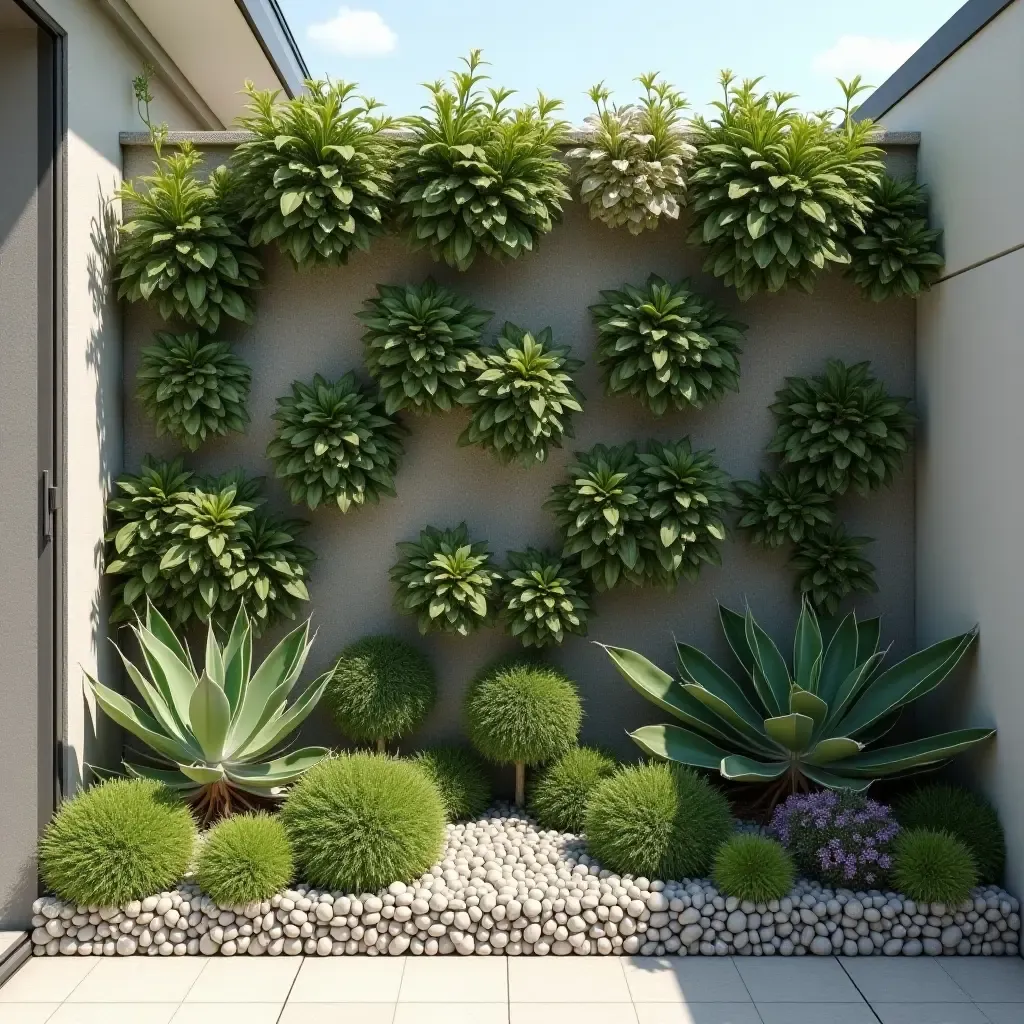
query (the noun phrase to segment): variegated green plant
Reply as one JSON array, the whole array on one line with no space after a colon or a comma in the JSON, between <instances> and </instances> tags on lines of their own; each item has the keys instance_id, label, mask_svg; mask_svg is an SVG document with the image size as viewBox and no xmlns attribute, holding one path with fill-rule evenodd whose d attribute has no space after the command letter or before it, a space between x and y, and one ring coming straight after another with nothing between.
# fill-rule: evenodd
<instances>
[{"instance_id":1,"label":"variegated green plant","mask_svg":"<svg viewBox=\"0 0 1024 1024\"><path fill-rule=\"evenodd\" d=\"M794 549L789 563L797 570L797 589L809 599L814 608L829 615L835 615L843 598L854 592L873 592L878 590L874 577L875 566L861 555L861 549L872 541L870 537L850 536L841 522L830 526L809 531Z\"/></svg>"},{"instance_id":2,"label":"variegated green plant","mask_svg":"<svg viewBox=\"0 0 1024 1024\"><path fill-rule=\"evenodd\" d=\"M525 647L539 647L562 643L566 634L586 634L588 609L582 573L575 562L532 547L523 552L510 551L507 555L509 566L504 572L501 592L502 610L509 633L519 638Z\"/></svg>"},{"instance_id":3,"label":"variegated green plant","mask_svg":"<svg viewBox=\"0 0 1024 1024\"><path fill-rule=\"evenodd\" d=\"M328 753L323 747L307 747L285 753L278 749L316 706L329 680L330 672L306 687L291 704L287 702L303 669L311 644L308 621L288 634L254 671L252 651L252 624L240 606L226 641L221 643L212 624L208 632L203 665L197 670L190 654L165 618L149 603L144 621L140 618L132 628L144 659L138 666L118 651L145 708L87 675L88 683L98 705L110 718L151 750L158 765L125 763L130 774L156 780L191 800L205 823L262 800L273 799Z\"/></svg>"},{"instance_id":4,"label":"variegated green plant","mask_svg":"<svg viewBox=\"0 0 1024 1024\"><path fill-rule=\"evenodd\" d=\"M738 527L748 532L751 542L764 548L776 548L788 541L798 544L813 531L830 526L835 521L834 499L821 491L813 480L801 481L797 472L791 468L770 474L762 472L757 483L750 481L737 481L735 486L740 498L740 515Z\"/></svg>"}]
</instances>

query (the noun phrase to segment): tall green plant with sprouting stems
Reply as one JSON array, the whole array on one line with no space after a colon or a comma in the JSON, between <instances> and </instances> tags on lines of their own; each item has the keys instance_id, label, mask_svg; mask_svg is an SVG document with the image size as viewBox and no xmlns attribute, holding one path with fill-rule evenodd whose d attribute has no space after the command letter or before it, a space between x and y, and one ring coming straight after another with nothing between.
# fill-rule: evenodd
<instances>
[{"instance_id":1,"label":"tall green plant with sprouting stems","mask_svg":"<svg viewBox=\"0 0 1024 1024\"><path fill-rule=\"evenodd\" d=\"M162 147L169 133L169 127L167 122L153 124L150 108L154 98L150 87L155 70L152 64L147 61L142 64L142 71L132 81L133 91L139 116L149 132L151 142L159 160Z\"/></svg>"}]
</instances>

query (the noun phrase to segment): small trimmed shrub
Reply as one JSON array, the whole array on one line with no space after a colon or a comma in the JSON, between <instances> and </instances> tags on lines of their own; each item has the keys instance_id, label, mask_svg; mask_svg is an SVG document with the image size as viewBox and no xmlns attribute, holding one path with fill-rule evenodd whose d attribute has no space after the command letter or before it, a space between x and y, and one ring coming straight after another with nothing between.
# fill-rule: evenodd
<instances>
[{"instance_id":1,"label":"small trimmed shrub","mask_svg":"<svg viewBox=\"0 0 1024 1024\"><path fill-rule=\"evenodd\" d=\"M432 707L436 698L436 676L428 660L416 647L396 637L383 635L366 637L348 646L341 652L325 692L325 702L338 728L344 735L357 742L372 742L382 753L387 742L409 734L417 727Z\"/></svg>"},{"instance_id":2,"label":"small trimmed shrub","mask_svg":"<svg viewBox=\"0 0 1024 1024\"><path fill-rule=\"evenodd\" d=\"M189 810L161 785L147 780L113 779L94 786L63 802L39 840L39 870L45 885L62 899L82 905L115 906L175 887L189 867L196 837L196 827Z\"/></svg>"},{"instance_id":3,"label":"small trimmed shrub","mask_svg":"<svg viewBox=\"0 0 1024 1024\"><path fill-rule=\"evenodd\" d=\"M861 555L861 549L872 541L869 537L849 536L841 522L831 527L810 532L795 546L790 562L797 571L797 589L809 598L817 611L835 615L843 598L854 592L873 592L877 590L874 574L875 566Z\"/></svg>"},{"instance_id":4,"label":"small trimmed shrub","mask_svg":"<svg viewBox=\"0 0 1024 1024\"><path fill-rule=\"evenodd\" d=\"M978 868L979 880L982 884L999 884L1004 874L1006 849L1004 830L994 807L980 795L958 786L939 783L933 783L916 788L897 804L896 815L901 825L906 829L922 828L947 832L965 844L974 857Z\"/></svg>"},{"instance_id":5,"label":"small trimmed shrub","mask_svg":"<svg viewBox=\"0 0 1024 1024\"><path fill-rule=\"evenodd\" d=\"M557 760L545 768L531 795L530 810L544 828L577 834L584 830L586 805L593 791L600 782L614 774L617 764L615 760L601 751L590 747L582 746L570 749Z\"/></svg>"},{"instance_id":6,"label":"small trimmed shrub","mask_svg":"<svg viewBox=\"0 0 1024 1024\"><path fill-rule=\"evenodd\" d=\"M430 869L444 847L445 815L441 796L431 779L415 764L374 754L352 753L326 759L307 772L291 791L280 814L293 848L298 875L314 886L354 893L374 891L398 880L409 881Z\"/></svg>"},{"instance_id":7,"label":"small trimmed shrub","mask_svg":"<svg viewBox=\"0 0 1024 1024\"><path fill-rule=\"evenodd\" d=\"M903 831L896 840L894 878L897 889L917 902L942 903L954 909L970 897L971 891L978 883L977 866L967 846L948 832L917 828Z\"/></svg>"},{"instance_id":8,"label":"small trimmed shrub","mask_svg":"<svg viewBox=\"0 0 1024 1024\"><path fill-rule=\"evenodd\" d=\"M601 865L618 873L667 880L706 877L719 848L732 832L732 817L727 799L694 770L662 762L654 763L625 767L598 785L587 804L585 819L588 846Z\"/></svg>"},{"instance_id":9,"label":"small trimmed shrub","mask_svg":"<svg viewBox=\"0 0 1024 1024\"><path fill-rule=\"evenodd\" d=\"M529 548L524 552L508 552L509 568L505 569L501 591L502 609L508 631L513 636L518 637L525 647L539 647L562 643L566 634L585 634L587 629L588 604L584 596L584 586L581 573L575 561L559 558L545 551Z\"/></svg>"},{"instance_id":10,"label":"small trimmed shrub","mask_svg":"<svg viewBox=\"0 0 1024 1024\"><path fill-rule=\"evenodd\" d=\"M832 497L821 492L813 481L801 481L796 471L789 469L770 474L762 472L758 483L747 481L737 481L735 487L740 497L740 516L738 527L748 532L751 542L759 547L776 548L788 541L799 544L811 533L833 524L835 515Z\"/></svg>"},{"instance_id":11,"label":"small trimmed shrub","mask_svg":"<svg viewBox=\"0 0 1024 1024\"><path fill-rule=\"evenodd\" d=\"M714 862L712 877L719 889L729 896L756 904L782 899L793 887L795 876L793 860L783 847L775 840L758 835L738 834L733 836L720 847Z\"/></svg>"},{"instance_id":12,"label":"small trimmed shrub","mask_svg":"<svg viewBox=\"0 0 1024 1024\"><path fill-rule=\"evenodd\" d=\"M425 771L437 787L449 821L474 820L480 817L490 804L492 794L486 766L480 758L470 749L458 746L443 746L419 752L412 757L412 762Z\"/></svg>"},{"instance_id":13,"label":"small trimmed shrub","mask_svg":"<svg viewBox=\"0 0 1024 1024\"><path fill-rule=\"evenodd\" d=\"M266 900L289 884L294 874L292 851L285 829L278 817L261 812L231 816L219 822L207 833L199 851L195 879L203 891L220 905L244 904Z\"/></svg>"}]
</instances>

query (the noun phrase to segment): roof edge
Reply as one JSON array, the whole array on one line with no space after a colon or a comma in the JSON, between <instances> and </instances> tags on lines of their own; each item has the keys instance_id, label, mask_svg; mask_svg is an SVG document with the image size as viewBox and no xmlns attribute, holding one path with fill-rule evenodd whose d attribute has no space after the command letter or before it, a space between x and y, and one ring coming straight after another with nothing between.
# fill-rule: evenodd
<instances>
[{"instance_id":1,"label":"roof edge","mask_svg":"<svg viewBox=\"0 0 1024 1024\"><path fill-rule=\"evenodd\" d=\"M301 52L277 0L234 0L271 65L288 96L294 97L303 91L305 83L311 76Z\"/></svg>"}]
</instances>

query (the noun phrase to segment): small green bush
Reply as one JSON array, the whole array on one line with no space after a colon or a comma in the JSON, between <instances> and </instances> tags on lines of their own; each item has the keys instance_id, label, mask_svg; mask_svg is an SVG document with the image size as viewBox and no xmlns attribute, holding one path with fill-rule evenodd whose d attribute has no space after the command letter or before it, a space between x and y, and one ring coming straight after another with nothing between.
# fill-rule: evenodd
<instances>
[{"instance_id":1,"label":"small green bush","mask_svg":"<svg viewBox=\"0 0 1024 1024\"><path fill-rule=\"evenodd\" d=\"M533 791L530 807L533 814L544 828L573 833L583 832L587 800L597 785L615 772L617 765L614 759L597 749L581 746L571 749L546 769Z\"/></svg>"},{"instance_id":2,"label":"small green bush","mask_svg":"<svg viewBox=\"0 0 1024 1024\"><path fill-rule=\"evenodd\" d=\"M754 903L762 903L783 898L793 886L795 874L792 858L777 841L763 836L750 834L736 834L721 846L715 859L712 876L716 884L726 895Z\"/></svg>"},{"instance_id":3,"label":"small green bush","mask_svg":"<svg viewBox=\"0 0 1024 1024\"><path fill-rule=\"evenodd\" d=\"M941 783L933 783L919 788L907 795L896 807L897 820L906 829L925 828L949 833L965 844L975 858L981 884L1001 883L1005 866L1005 834L996 810L981 796L963 788Z\"/></svg>"},{"instance_id":4,"label":"small green bush","mask_svg":"<svg viewBox=\"0 0 1024 1024\"><path fill-rule=\"evenodd\" d=\"M325 693L325 700L340 731L357 742L375 742L381 751L387 740L396 739L413 731L429 711L436 697L436 677L430 663L420 651L410 644L394 636L369 636L349 645L340 655Z\"/></svg>"},{"instance_id":5,"label":"small green bush","mask_svg":"<svg viewBox=\"0 0 1024 1024\"><path fill-rule=\"evenodd\" d=\"M877 592L874 565L862 556L861 549L872 541L870 537L850 536L841 522L829 527L811 531L795 546L789 561L797 572L797 590L808 597L817 611L829 615L836 615L842 600L852 592Z\"/></svg>"},{"instance_id":6,"label":"small green bush","mask_svg":"<svg viewBox=\"0 0 1024 1024\"><path fill-rule=\"evenodd\" d=\"M737 525L748 532L751 543L766 548L778 548L788 541L798 545L812 532L831 526L835 519L835 515L832 498L820 491L813 481L801 482L795 469L789 469L770 474L762 472L758 483L742 480L734 485L740 500L741 515Z\"/></svg>"},{"instance_id":7,"label":"small green bush","mask_svg":"<svg viewBox=\"0 0 1024 1024\"><path fill-rule=\"evenodd\" d=\"M443 746L419 752L411 760L428 774L439 790L448 820L452 821L476 819L486 810L491 801L492 792L485 765L473 751L464 747L452 746Z\"/></svg>"},{"instance_id":8,"label":"small green bush","mask_svg":"<svg viewBox=\"0 0 1024 1024\"><path fill-rule=\"evenodd\" d=\"M398 880L409 881L426 871L436 862L444 846L445 816L441 795L426 773L412 763L373 754L345 754L321 762L303 776L289 794L280 815L293 847L298 873L311 885L357 893L376 890Z\"/></svg>"},{"instance_id":9,"label":"small green bush","mask_svg":"<svg viewBox=\"0 0 1024 1024\"><path fill-rule=\"evenodd\" d=\"M509 634L519 638L525 647L561 644L567 634L586 634L589 606L582 574L575 560L560 558L546 551L529 548L524 552L510 551L500 593L503 615Z\"/></svg>"},{"instance_id":10,"label":"small green bush","mask_svg":"<svg viewBox=\"0 0 1024 1024\"><path fill-rule=\"evenodd\" d=\"M603 867L624 874L669 880L707 876L719 848L732 832L732 817L727 799L693 770L660 762L622 768L595 789L587 805L585 820L588 845Z\"/></svg>"},{"instance_id":11,"label":"small green bush","mask_svg":"<svg viewBox=\"0 0 1024 1024\"><path fill-rule=\"evenodd\" d=\"M289 884L294 874L292 851L286 832L279 818L262 813L235 815L222 820L208 832L199 852L195 877L202 890L221 905L250 903L267 899Z\"/></svg>"},{"instance_id":12,"label":"small green bush","mask_svg":"<svg viewBox=\"0 0 1024 1024\"><path fill-rule=\"evenodd\" d=\"M115 906L171 888L179 882L189 867L196 836L195 824L187 808L165 788L149 780L112 779L85 790L61 805L39 841L40 874L46 886L62 899L82 905Z\"/></svg>"},{"instance_id":13,"label":"small green bush","mask_svg":"<svg viewBox=\"0 0 1024 1024\"><path fill-rule=\"evenodd\" d=\"M948 832L917 828L902 831L896 839L894 877L896 889L919 902L938 902L954 908L969 898L971 889L978 883L978 873L975 861L967 846Z\"/></svg>"}]
</instances>

